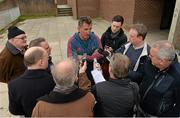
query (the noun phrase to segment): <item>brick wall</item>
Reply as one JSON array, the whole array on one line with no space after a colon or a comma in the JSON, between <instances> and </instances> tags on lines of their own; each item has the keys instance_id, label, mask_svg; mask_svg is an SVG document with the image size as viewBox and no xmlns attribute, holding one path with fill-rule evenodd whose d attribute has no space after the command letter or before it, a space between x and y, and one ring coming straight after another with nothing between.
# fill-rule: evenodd
<instances>
[{"instance_id":1,"label":"brick wall","mask_svg":"<svg viewBox=\"0 0 180 118\"><path fill-rule=\"evenodd\" d=\"M67 4L67 0L56 0L58 5L62 5Z\"/></svg>"},{"instance_id":2,"label":"brick wall","mask_svg":"<svg viewBox=\"0 0 180 118\"><path fill-rule=\"evenodd\" d=\"M128 25L133 23L134 9L135 4L135 0L100 0L100 14L99 16L104 18L109 21L111 21L112 17L119 14L120 15L122 15L125 19L125 20L124 24Z\"/></svg>"},{"instance_id":3,"label":"brick wall","mask_svg":"<svg viewBox=\"0 0 180 118\"><path fill-rule=\"evenodd\" d=\"M77 0L77 6L78 10L77 8L78 12L77 10L78 14L78 18L81 16L85 16L98 17L99 15L99 0Z\"/></svg>"},{"instance_id":4,"label":"brick wall","mask_svg":"<svg viewBox=\"0 0 180 118\"><path fill-rule=\"evenodd\" d=\"M67 0L67 4L72 7L74 1L75 3L76 1L76 0Z\"/></svg>"},{"instance_id":5,"label":"brick wall","mask_svg":"<svg viewBox=\"0 0 180 118\"><path fill-rule=\"evenodd\" d=\"M18 2L21 14L22 15L56 15L56 8L57 10L54 0L17 0L17 2Z\"/></svg>"},{"instance_id":6,"label":"brick wall","mask_svg":"<svg viewBox=\"0 0 180 118\"><path fill-rule=\"evenodd\" d=\"M81 16L88 15L92 17L101 17L109 21L111 21L112 17L118 14L123 16L125 18L125 22L124 23L127 27L132 24L137 22L144 23L150 29L159 29L161 21L163 6L164 0L67 0L72 2L76 1L76 11L77 17L75 18L79 18ZM73 16L74 14L74 8L73 10Z\"/></svg>"},{"instance_id":7,"label":"brick wall","mask_svg":"<svg viewBox=\"0 0 180 118\"><path fill-rule=\"evenodd\" d=\"M77 0L67 0L67 4L71 7L72 7L73 14L73 18L76 19L78 18L77 5Z\"/></svg>"},{"instance_id":8,"label":"brick wall","mask_svg":"<svg viewBox=\"0 0 180 118\"><path fill-rule=\"evenodd\" d=\"M150 29L159 29L161 20L162 13L163 7L163 0L136 0L135 3L134 17L133 22L136 23L138 22L143 23Z\"/></svg>"}]
</instances>

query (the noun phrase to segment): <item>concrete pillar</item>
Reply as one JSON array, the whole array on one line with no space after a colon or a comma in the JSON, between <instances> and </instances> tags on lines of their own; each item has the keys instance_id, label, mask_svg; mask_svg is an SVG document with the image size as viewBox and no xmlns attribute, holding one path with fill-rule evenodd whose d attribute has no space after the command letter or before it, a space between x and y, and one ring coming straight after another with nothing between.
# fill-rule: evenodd
<instances>
[{"instance_id":1,"label":"concrete pillar","mask_svg":"<svg viewBox=\"0 0 180 118\"><path fill-rule=\"evenodd\" d=\"M168 38L169 41L172 42L176 49L180 50L180 0L176 0L176 4L175 7L172 21L170 30Z\"/></svg>"}]
</instances>

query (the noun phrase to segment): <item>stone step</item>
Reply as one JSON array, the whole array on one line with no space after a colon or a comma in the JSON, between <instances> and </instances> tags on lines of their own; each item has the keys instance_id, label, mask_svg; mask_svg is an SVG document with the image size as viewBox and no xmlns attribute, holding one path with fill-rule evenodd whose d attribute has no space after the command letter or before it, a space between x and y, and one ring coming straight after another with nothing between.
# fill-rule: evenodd
<instances>
[{"instance_id":1,"label":"stone step","mask_svg":"<svg viewBox=\"0 0 180 118\"><path fill-rule=\"evenodd\" d=\"M59 14L64 13L72 13L72 11L58 11L58 13L61 13Z\"/></svg>"},{"instance_id":2,"label":"stone step","mask_svg":"<svg viewBox=\"0 0 180 118\"><path fill-rule=\"evenodd\" d=\"M58 15L61 16L72 16L73 15L72 12L63 13L65 12L61 13L58 12Z\"/></svg>"},{"instance_id":3,"label":"stone step","mask_svg":"<svg viewBox=\"0 0 180 118\"><path fill-rule=\"evenodd\" d=\"M58 16L72 16L74 14L58 14Z\"/></svg>"},{"instance_id":4,"label":"stone step","mask_svg":"<svg viewBox=\"0 0 180 118\"><path fill-rule=\"evenodd\" d=\"M72 12L58 12L58 15L66 15L67 17L68 13L71 17L72 16Z\"/></svg>"},{"instance_id":5,"label":"stone step","mask_svg":"<svg viewBox=\"0 0 180 118\"><path fill-rule=\"evenodd\" d=\"M61 16L72 16L73 15L72 12L72 8L58 8L57 11L58 15Z\"/></svg>"},{"instance_id":6,"label":"stone step","mask_svg":"<svg viewBox=\"0 0 180 118\"><path fill-rule=\"evenodd\" d=\"M71 8L58 8L58 10L64 11L71 10L73 9Z\"/></svg>"},{"instance_id":7,"label":"stone step","mask_svg":"<svg viewBox=\"0 0 180 118\"><path fill-rule=\"evenodd\" d=\"M61 13L66 12L72 12L72 10L59 10L57 11Z\"/></svg>"}]
</instances>

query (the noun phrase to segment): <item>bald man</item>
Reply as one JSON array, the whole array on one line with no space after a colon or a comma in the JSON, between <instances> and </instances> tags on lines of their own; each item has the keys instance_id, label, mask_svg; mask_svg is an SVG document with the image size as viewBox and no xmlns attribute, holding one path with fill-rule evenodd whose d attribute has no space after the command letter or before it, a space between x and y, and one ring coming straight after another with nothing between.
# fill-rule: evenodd
<instances>
[{"instance_id":1,"label":"bald man","mask_svg":"<svg viewBox=\"0 0 180 118\"><path fill-rule=\"evenodd\" d=\"M29 47L35 47L36 46L44 48L47 52L49 57L48 60L48 68L47 69L49 73L51 73L51 69L53 65L51 54L51 49L52 49L49 45L49 44L45 38L41 37L37 38L33 40L31 40L30 44L29 42Z\"/></svg>"},{"instance_id":2,"label":"bald man","mask_svg":"<svg viewBox=\"0 0 180 118\"><path fill-rule=\"evenodd\" d=\"M8 83L9 95L9 110L12 114L17 115L23 115L26 117L30 117L32 113L32 111L36 103L36 99L46 94L47 94L54 88L55 84L52 77L46 70L48 66L48 55L46 51L43 48L39 47L30 47L25 53L24 58L24 62L27 67L27 70L20 76L16 79L11 81Z\"/></svg>"},{"instance_id":3,"label":"bald man","mask_svg":"<svg viewBox=\"0 0 180 118\"><path fill-rule=\"evenodd\" d=\"M39 101L35 107L33 111L32 117L83 117L88 117L93 116L93 108L95 103L95 99L92 93L84 90L82 89L86 89L89 85L90 82L87 77L85 72L86 68L86 61L83 66L80 66L79 75L79 80L78 77L78 66L73 60L69 59L62 61L57 64L52 71L52 74L55 81L56 85L52 92L48 95L46 95L40 98ZM75 84L78 80L78 83L79 87ZM86 83L86 88L85 86ZM81 86L84 85L83 87Z\"/></svg>"}]
</instances>

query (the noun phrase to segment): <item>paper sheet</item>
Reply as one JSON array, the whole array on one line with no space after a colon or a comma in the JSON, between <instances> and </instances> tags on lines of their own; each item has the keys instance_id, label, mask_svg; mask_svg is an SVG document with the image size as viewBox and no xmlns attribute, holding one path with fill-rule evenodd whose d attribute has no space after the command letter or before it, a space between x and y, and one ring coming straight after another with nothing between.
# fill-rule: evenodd
<instances>
[{"instance_id":1,"label":"paper sheet","mask_svg":"<svg viewBox=\"0 0 180 118\"><path fill-rule=\"evenodd\" d=\"M91 73L93 77L94 81L96 84L100 82L106 81L102 74L102 72L96 69L94 70L92 70Z\"/></svg>"}]
</instances>

